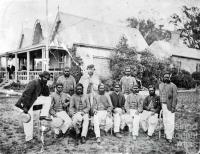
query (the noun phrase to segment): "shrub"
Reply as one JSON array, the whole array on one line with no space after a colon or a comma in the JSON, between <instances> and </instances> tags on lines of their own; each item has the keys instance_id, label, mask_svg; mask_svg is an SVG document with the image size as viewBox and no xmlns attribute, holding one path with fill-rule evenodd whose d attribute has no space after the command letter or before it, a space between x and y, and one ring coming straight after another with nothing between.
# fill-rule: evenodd
<instances>
[{"instance_id":1,"label":"shrub","mask_svg":"<svg viewBox=\"0 0 200 154\"><path fill-rule=\"evenodd\" d=\"M200 72L193 72L192 74L192 78L195 80L200 80Z\"/></svg>"},{"instance_id":2,"label":"shrub","mask_svg":"<svg viewBox=\"0 0 200 154\"><path fill-rule=\"evenodd\" d=\"M190 73L184 70L179 71L181 72L176 72L174 71L172 75L171 80L178 88L184 88L188 89L196 87L195 86L195 82Z\"/></svg>"}]
</instances>

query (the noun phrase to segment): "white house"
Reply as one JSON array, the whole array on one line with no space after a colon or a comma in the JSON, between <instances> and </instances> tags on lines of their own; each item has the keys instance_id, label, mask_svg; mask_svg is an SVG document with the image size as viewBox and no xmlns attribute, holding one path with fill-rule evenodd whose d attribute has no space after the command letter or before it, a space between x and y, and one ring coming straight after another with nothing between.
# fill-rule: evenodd
<instances>
[{"instance_id":1,"label":"white house","mask_svg":"<svg viewBox=\"0 0 200 154\"><path fill-rule=\"evenodd\" d=\"M97 21L90 19L72 15L61 12L58 12L55 20L53 24L47 24L40 20L36 20L35 24L33 29L24 29L21 34L18 45L15 50L10 51L0 55L0 57L4 57L8 60L9 57L14 59L15 67L15 78L25 83L37 77L38 73L45 70L49 71L53 74L61 72L62 68L67 65L71 66L70 65L72 60L68 49L74 49L76 56L80 56L83 61L83 69L89 64L94 64L96 68L96 71L99 76L105 76L105 77L110 75L109 64L110 60L109 59L112 54L114 49L119 42L122 36L125 36L128 40L129 46L134 47L139 51L141 51L148 47L146 42L141 34L137 29L113 25ZM25 65L27 70L20 70Z\"/></svg>"}]
</instances>

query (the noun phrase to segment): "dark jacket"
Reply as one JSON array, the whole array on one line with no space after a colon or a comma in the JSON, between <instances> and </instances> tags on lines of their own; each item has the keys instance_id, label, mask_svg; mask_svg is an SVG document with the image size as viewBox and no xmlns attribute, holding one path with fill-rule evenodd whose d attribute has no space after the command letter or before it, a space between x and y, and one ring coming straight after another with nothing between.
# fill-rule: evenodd
<instances>
[{"instance_id":1,"label":"dark jacket","mask_svg":"<svg viewBox=\"0 0 200 154\"><path fill-rule=\"evenodd\" d=\"M160 97L155 94L155 96L150 96L150 95L145 98L143 104L143 109L149 111L152 109L156 110L154 112L159 114L160 110L161 110ZM149 105L152 100L153 105L149 108L151 109L148 109Z\"/></svg>"},{"instance_id":2,"label":"dark jacket","mask_svg":"<svg viewBox=\"0 0 200 154\"><path fill-rule=\"evenodd\" d=\"M36 100L40 95L47 96L51 95L50 94L49 89L47 85L43 85L40 80L41 79L36 79L31 81L27 84L27 85L22 95L19 99L15 105L17 107L25 111L28 111Z\"/></svg>"},{"instance_id":3,"label":"dark jacket","mask_svg":"<svg viewBox=\"0 0 200 154\"><path fill-rule=\"evenodd\" d=\"M167 87L168 87L167 94L166 92L167 97L167 101L166 104L167 102L167 107L169 111L172 111L172 109L176 109L177 101L177 86L171 82L172 83L169 83ZM159 86L159 94L161 98L162 96L160 95L164 94L162 92L164 85L163 81ZM162 101L161 103L163 103Z\"/></svg>"},{"instance_id":4,"label":"dark jacket","mask_svg":"<svg viewBox=\"0 0 200 154\"><path fill-rule=\"evenodd\" d=\"M112 92L110 95L111 101L114 109L115 108L120 108L124 109L125 99L124 95L121 93L120 92L117 96L116 92Z\"/></svg>"}]
</instances>

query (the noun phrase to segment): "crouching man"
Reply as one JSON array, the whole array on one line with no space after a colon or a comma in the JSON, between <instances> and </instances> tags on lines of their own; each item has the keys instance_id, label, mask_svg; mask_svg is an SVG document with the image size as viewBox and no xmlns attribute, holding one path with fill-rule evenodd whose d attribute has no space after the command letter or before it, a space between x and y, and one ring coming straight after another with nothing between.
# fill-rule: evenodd
<instances>
[{"instance_id":1,"label":"crouching man","mask_svg":"<svg viewBox=\"0 0 200 154\"><path fill-rule=\"evenodd\" d=\"M70 110L69 108L70 113L72 116L72 122L74 127L76 131L76 144L78 144L78 136L80 132L80 128L82 125L81 139L81 143L85 143L86 141L86 136L88 131L89 119L89 113L88 115L90 108L90 104L87 96L83 94L83 85L80 83L78 83L76 87L76 89L75 94L71 97L70 104Z\"/></svg>"},{"instance_id":2,"label":"crouching man","mask_svg":"<svg viewBox=\"0 0 200 154\"><path fill-rule=\"evenodd\" d=\"M142 97L139 93L138 95L138 87L137 85L133 85L132 89L132 93L130 93L127 97L125 104L125 109L127 113L125 116L125 121L129 128L129 131L132 132L133 138L133 140L136 140L137 137L139 132L139 127L140 117L143 110L143 104Z\"/></svg>"},{"instance_id":3,"label":"crouching man","mask_svg":"<svg viewBox=\"0 0 200 154\"><path fill-rule=\"evenodd\" d=\"M105 89L104 84L100 83L98 87L98 94L94 96L93 106L94 116L94 131L97 139L97 143L99 143L101 142L100 135L100 125L106 126L104 128L106 134L110 128L111 129L113 124L112 123L112 104L109 95L105 94Z\"/></svg>"},{"instance_id":4,"label":"crouching man","mask_svg":"<svg viewBox=\"0 0 200 154\"><path fill-rule=\"evenodd\" d=\"M149 87L149 96L148 96L144 99L143 106L143 112L141 116L141 125L144 131L147 132L148 138L152 137L153 134L156 127L158 123L158 115L161 109L160 100L159 95L158 97L155 93L155 87L151 85Z\"/></svg>"},{"instance_id":5,"label":"crouching man","mask_svg":"<svg viewBox=\"0 0 200 154\"><path fill-rule=\"evenodd\" d=\"M114 92L111 93L110 96L113 107L113 110L114 114L113 112L114 122L114 135L119 138L121 138L122 137L120 133L120 126L122 130L124 126L123 123L124 123L123 120L123 115L125 112L124 106L125 102L125 98L123 94L120 91L120 85L119 83L115 83L114 88Z\"/></svg>"},{"instance_id":6,"label":"crouching man","mask_svg":"<svg viewBox=\"0 0 200 154\"><path fill-rule=\"evenodd\" d=\"M58 118L62 119L62 124L59 126L55 126L54 131L55 129L56 138L63 136L66 132L72 125L72 121L70 117L69 116L66 111L69 106L70 96L68 94L64 93L63 92L63 84L61 82L57 82L59 83L56 83L56 93L55 91L52 95L52 98L50 112L50 116L51 114L54 118L53 117L52 122ZM60 131L61 129L61 133Z\"/></svg>"},{"instance_id":7,"label":"crouching man","mask_svg":"<svg viewBox=\"0 0 200 154\"><path fill-rule=\"evenodd\" d=\"M42 108L40 116L40 120L46 120L51 121L51 119L49 116L49 111L51 104L51 99L49 89L47 85L47 82L50 78L50 74L47 72L45 71L40 74L39 73L39 78L31 81L28 83L22 95L19 99L15 106L21 109L25 115L30 115L30 120L27 120L29 121L23 123L24 128L25 138L26 142L31 141L33 138L33 106L36 105L42 105Z\"/></svg>"}]
</instances>

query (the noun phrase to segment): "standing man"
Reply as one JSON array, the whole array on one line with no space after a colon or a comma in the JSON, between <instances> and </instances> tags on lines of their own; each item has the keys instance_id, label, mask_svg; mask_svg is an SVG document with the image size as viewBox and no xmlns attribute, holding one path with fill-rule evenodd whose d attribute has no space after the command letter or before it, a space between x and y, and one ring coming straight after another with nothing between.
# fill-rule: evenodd
<instances>
[{"instance_id":1,"label":"standing man","mask_svg":"<svg viewBox=\"0 0 200 154\"><path fill-rule=\"evenodd\" d=\"M153 134L156 127L158 123L158 114L159 114L161 109L160 100L159 96L155 94L155 87L151 85L149 87L149 95L144 99L143 106L143 112L141 116L141 125L144 131L147 132L148 138L152 137Z\"/></svg>"},{"instance_id":2,"label":"standing man","mask_svg":"<svg viewBox=\"0 0 200 154\"><path fill-rule=\"evenodd\" d=\"M100 83L100 82L99 78L95 75L94 76L95 69L93 64L89 65L88 64L87 69L88 73L82 76L79 82L80 83L82 83L84 88L84 89L83 93L86 94L88 94L90 99L90 103L92 106L93 102L93 97L98 91L98 86Z\"/></svg>"},{"instance_id":3,"label":"standing man","mask_svg":"<svg viewBox=\"0 0 200 154\"><path fill-rule=\"evenodd\" d=\"M62 92L63 90L63 84L58 82L57 84L56 82L56 92L53 93L52 96L51 106L50 111L50 115L51 115L55 118L59 118L63 120L63 124L58 128L53 129L55 130L56 137L59 137L65 134L68 129L72 126L72 121L67 112L67 108L69 108L70 95ZM62 133L60 131L61 129Z\"/></svg>"},{"instance_id":4,"label":"standing man","mask_svg":"<svg viewBox=\"0 0 200 154\"><path fill-rule=\"evenodd\" d=\"M88 131L89 119L89 114L90 106L88 98L83 92L84 89L82 84L78 83L76 87L76 89L75 93L71 98L70 102L70 106L69 110L72 117L72 122L74 127L76 131L76 144L78 144L78 141L79 129L82 125L81 139L81 142L84 143L86 142L86 136Z\"/></svg>"},{"instance_id":5,"label":"standing man","mask_svg":"<svg viewBox=\"0 0 200 154\"><path fill-rule=\"evenodd\" d=\"M69 67L65 67L63 70L63 74L65 75L60 76L57 81L58 82L62 83L63 85L63 92L69 94L69 95L73 95L75 90L76 84L75 78L70 74L70 69Z\"/></svg>"},{"instance_id":6,"label":"standing man","mask_svg":"<svg viewBox=\"0 0 200 154\"><path fill-rule=\"evenodd\" d=\"M164 82L160 83L159 88L160 100L162 105L163 115L163 120L165 133L167 141L170 143L172 142L173 134L174 136L175 120L175 111L177 103L177 89L176 85L171 82L170 78L170 74L169 72L165 72L164 74L163 81Z\"/></svg>"},{"instance_id":7,"label":"standing man","mask_svg":"<svg viewBox=\"0 0 200 154\"><path fill-rule=\"evenodd\" d=\"M47 72L45 71L39 75L39 79L36 79L29 82L24 91L22 95L19 99L15 106L21 109L26 114L28 114L28 112L31 116L31 120L27 123L23 123L25 135L26 136L25 140L29 142L32 138L33 140L33 106L36 105L42 104L43 105L40 116L40 120L46 120L51 121L51 118L48 117L51 104L51 97L49 96L50 94L48 86L46 84L50 77L50 74Z\"/></svg>"},{"instance_id":8,"label":"standing man","mask_svg":"<svg viewBox=\"0 0 200 154\"><path fill-rule=\"evenodd\" d=\"M100 125L104 125L105 126L104 129L107 134L108 130L112 128L112 103L110 99L109 95L105 94L105 89L104 84L100 83L98 87L98 94L94 96L93 108L94 114L94 131L96 136L97 142L98 143L100 143L101 142L100 137Z\"/></svg>"},{"instance_id":9,"label":"standing man","mask_svg":"<svg viewBox=\"0 0 200 154\"><path fill-rule=\"evenodd\" d=\"M116 137L120 138L122 137L120 133L119 134L120 130L120 126L122 126L122 117L125 112L124 103L125 105L125 99L124 95L120 92L120 85L119 83L115 83L114 88L114 92L111 93L110 96L113 107L114 125L114 133Z\"/></svg>"},{"instance_id":10,"label":"standing man","mask_svg":"<svg viewBox=\"0 0 200 154\"><path fill-rule=\"evenodd\" d=\"M137 137L139 132L139 127L140 117L143 110L143 102L142 97L139 93L138 95L138 87L137 85L133 85L132 89L132 93L130 93L127 97L125 104L125 109L127 113L124 117L125 120L129 128L129 131L132 132L133 138L133 140L136 140Z\"/></svg>"},{"instance_id":11,"label":"standing man","mask_svg":"<svg viewBox=\"0 0 200 154\"><path fill-rule=\"evenodd\" d=\"M131 75L131 69L129 66L125 68L125 76L123 76L120 80L120 84L122 89L122 93L125 94L126 93L130 93L131 89L133 85L137 85L136 79L132 76Z\"/></svg>"}]
</instances>

